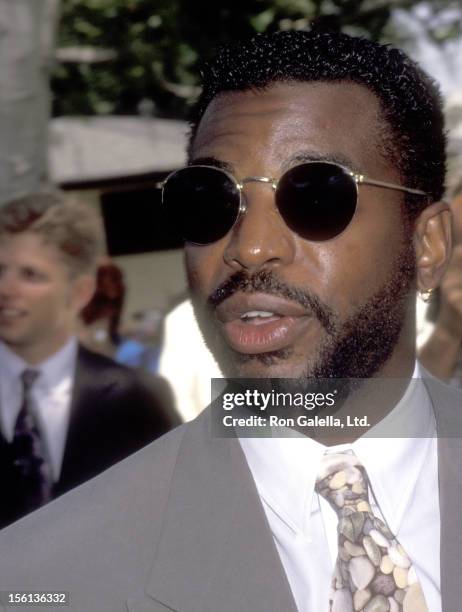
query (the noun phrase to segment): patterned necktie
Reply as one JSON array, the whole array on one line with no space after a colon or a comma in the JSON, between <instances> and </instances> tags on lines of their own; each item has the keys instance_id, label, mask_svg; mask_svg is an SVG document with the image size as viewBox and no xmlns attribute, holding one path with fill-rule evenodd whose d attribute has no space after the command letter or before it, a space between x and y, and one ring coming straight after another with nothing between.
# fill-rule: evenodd
<instances>
[{"instance_id":1,"label":"patterned necktie","mask_svg":"<svg viewBox=\"0 0 462 612\"><path fill-rule=\"evenodd\" d=\"M16 472L16 500L18 517L31 511L48 502L51 498L53 481L51 475L51 467L47 459L46 450L32 411L31 388L39 375L39 371L26 369L21 375L23 390L23 403L16 421L13 440L11 446L14 468Z\"/></svg>"},{"instance_id":2,"label":"patterned necktie","mask_svg":"<svg viewBox=\"0 0 462 612\"><path fill-rule=\"evenodd\" d=\"M365 469L353 453L324 455L316 485L316 491L326 499L334 509L339 517L338 530L338 555L332 581L329 612L428 612L424 596L410 559L384 522L373 514L369 503L368 490L369 482Z\"/></svg>"}]
</instances>

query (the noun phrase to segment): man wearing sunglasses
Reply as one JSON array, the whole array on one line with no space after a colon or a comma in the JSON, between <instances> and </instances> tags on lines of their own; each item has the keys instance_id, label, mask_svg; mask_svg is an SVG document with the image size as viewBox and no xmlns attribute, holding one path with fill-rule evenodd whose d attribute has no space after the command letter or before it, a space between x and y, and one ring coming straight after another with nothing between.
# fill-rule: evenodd
<instances>
[{"instance_id":1,"label":"man wearing sunglasses","mask_svg":"<svg viewBox=\"0 0 462 612\"><path fill-rule=\"evenodd\" d=\"M353 428L333 439L328 432L316 436L224 438L210 434L211 409L101 477L3 534L0 573L3 589L68 590L72 610L177 612L388 612L458 611L461 599L462 532L460 522L462 451L456 413L462 406L459 394L439 383L410 384L423 373L415 360L415 291L427 292L440 282L450 251L450 215L442 198L445 166L443 122L439 96L432 81L399 51L345 35L315 32L285 32L261 37L222 52L204 71L204 88L193 117L188 168L173 173L162 185L164 206L173 214L186 241L186 264L196 315L206 340L227 377L266 379L301 381L299 388L312 378L364 382L346 386L352 416L364 415L372 424L397 423L401 435L366 438ZM367 379L385 383L379 402L361 394Z\"/></svg>"}]
</instances>

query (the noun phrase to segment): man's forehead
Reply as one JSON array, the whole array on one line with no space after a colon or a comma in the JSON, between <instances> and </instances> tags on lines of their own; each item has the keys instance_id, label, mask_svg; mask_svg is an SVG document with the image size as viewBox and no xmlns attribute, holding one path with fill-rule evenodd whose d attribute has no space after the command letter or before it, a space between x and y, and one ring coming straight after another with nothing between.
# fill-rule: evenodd
<instances>
[{"instance_id":1,"label":"man's forehead","mask_svg":"<svg viewBox=\"0 0 462 612\"><path fill-rule=\"evenodd\" d=\"M282 161L294 155L297 150L311 150L315 157L325 154L335 153L359 162L358 156L350 155L350 150L361 149L376 154L382 143L383 133L383 121L378 98L365 86L346 81L336 82L289 82L277 83L263 89L221 93L212 100L199 125L191 151L191 161L204 157L217 157L229 162L227 155L238 158L243 150L257 145L268 150L275 146Z\"/></svg>"},{"instance_id":2,"label":"man's forehead","mask_svg":"<svg viewBox=\"0 0 462 612\"><path fill-rule=\"evenodd\" d=\"M285 81L273 83L263 88L254 88L241 91L223 91L213 98L206 110L199 124L199 129L209 128L209 123L218 119L225 121L238 117L244 120L256 114L262 114L270 117L275 114L284 111L288 114L310 113L317 116L324 110L340 106L358 112L357 104L362 101L369 106L371 116L377 116L379 101L377 97L370 89L363 85L348 81L331 82L325 81Z\"/></svg>"},{"instance_id":3,"label":"man's forehead","mask_svg":"<svg viewBox=\"0 0 462 612\"><path fill-rule=\"evenodd\" d=\"M17 256L24 258L28 257L33 259L39 257L42 259L52 260L53 262L62 260L61 252L58 247L42 233L27 230L19 232L0 234L0 248L12 248Z\"/></svg>"}]
</instances>

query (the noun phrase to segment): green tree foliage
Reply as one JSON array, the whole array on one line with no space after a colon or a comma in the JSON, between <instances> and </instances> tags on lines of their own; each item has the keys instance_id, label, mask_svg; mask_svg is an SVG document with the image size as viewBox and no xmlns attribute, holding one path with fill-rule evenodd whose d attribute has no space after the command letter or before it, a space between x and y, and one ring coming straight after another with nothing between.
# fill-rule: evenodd
<instances>
[{"instance_id":1,"label":"green tree foliage","mask_svg":"<svg viewBox=\"0 0 462 612\"><path fill-rule=\"evenodd\" d=\"M200 62L210 56L219 44L238 40L260 32L282 29L315 27L341 30L378 40L391 35L387 28L393 8L411 9L416 2L409 0L130 0L62 0L62 11L58 47L90 47L98 49L113 50L113 58L105 61L68 61L58 64L52 82L54 114L133 114L152 111L161 116L184 117L191 100L196 96ZM451 36L455 21L435 29L434 38ZM430 3L434 13L455 3L448 0L435 0Z\"/></svg>"}]
</instances>

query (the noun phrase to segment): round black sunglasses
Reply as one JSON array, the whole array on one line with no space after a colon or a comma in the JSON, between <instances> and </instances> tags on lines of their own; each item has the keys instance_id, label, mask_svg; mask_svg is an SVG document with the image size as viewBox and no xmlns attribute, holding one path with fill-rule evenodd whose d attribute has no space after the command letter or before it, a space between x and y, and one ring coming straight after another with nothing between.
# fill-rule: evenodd
<instances>
[{"instance_id":1,"label":"round black sunglasses","mask_svg":"<svg viewBox=\"0 0 462 612\"><path fill-rule=\"evenodd\" d=\"M246 209L245 199L242 194L245 184L253 182L269 183L275 192L275 201L280 214L289 228L303 238L312 241L324 241L334 238L346 229L355 214L358 197L358 185L365 184L404 192L420 196L427 196L423 191L365 177L335 163L322 161L312 161L293 166L278 179L261 176L250 176L238 181L226 171L218 167L203 165L193 165L174 171L159 185L162 190L162 202L167 208L167 213L177 224L183 237L186 241L201 245L212 243L222 238L229 232Z\"/></svg>"}]
</instances>

